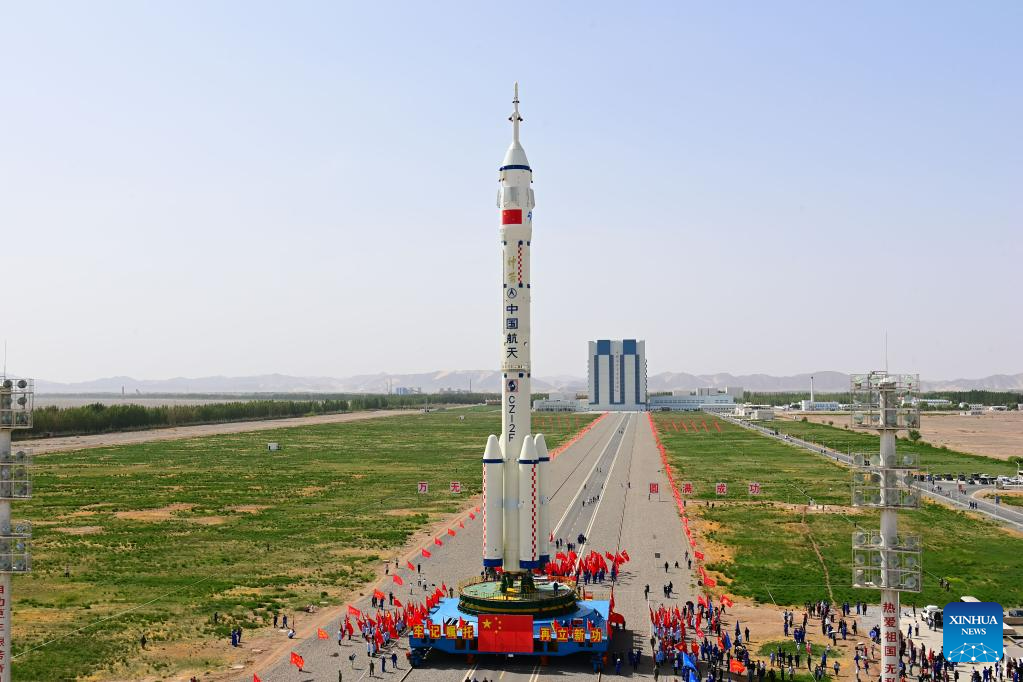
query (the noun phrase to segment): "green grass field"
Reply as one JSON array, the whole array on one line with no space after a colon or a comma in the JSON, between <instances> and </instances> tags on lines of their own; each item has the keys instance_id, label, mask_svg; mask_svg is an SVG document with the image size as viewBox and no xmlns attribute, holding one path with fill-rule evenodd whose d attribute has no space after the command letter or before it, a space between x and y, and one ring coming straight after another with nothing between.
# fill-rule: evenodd
<instances>
[{"instance_id":1,"label":"green grass field","mask_svg":"<svg viewBox=\"0 0 1023 682\"><path fill-rule=\"evenodd\" d=\"M37 458L34 499L15 506L15 517L34 521L33 573L15 578L14 655L149 601L155 602L15 659L15 679L37 682L89 676L129 678L173 673L183 667L205 669L218 663L191 653L190 644L220 638L226 642L230 628L267 625L275 611L293 612L309 604L341 603L348 592L370 579L383 558L391 558L413 533L439 517L463 508L480 490L482 449L487 435L501 429L496 407L403 415L391 418L49 454ZM595 417L589 414L536 418L552 449ZM138 639L143 632L176 653L140 655ZM415 484L422 479L431 482L430 495L418 496ZM450 480L461 480L464 492L456 497L447 491ZM281 452L266 452L269 441L281 442ZM222 614L219 625L211 623L214 610Z\"/></svg>"},{"instance_id":2,"label":"green grass field","mask_svg":"<svg viewBox=\"0 0 1023 682\"><path fill-rule=\"evenodd\" d=\"M960 452L922 442L913 443L905 439L899 439L898 444L900 451L913 452L919 455L921 462L920 471L937 474L982 473L994 475L1016 475L1015 464L1005 460ZM778 419L764 425L790 435L821 444L841 452L876 452L879 447L879 436L871 432L843 428L848 422L848 416L836 415L833 426L808 422L783 420Z\"/></svg>"},{"instance_id":3,"label":"green grass field","mask_svg":"<svg viewBox=\"0 0 1023 682\"><path fill-rule=\"evenodd\" d=\"M851 536L856 527L875 528L879 525L878 513L850 507L851 477L849 470L812 453L721 421L718 433L709 414L690 417L661 413L654 415L678 481L692 481L695 494L687 506L704 521L702 539L709 540L707 568L724 574L721 591L745 596L758 601L801 606L804 602L829 596L828 585L835 600L876 599L876 593L851 588ZM907 531L924 535L924 591L917 595L904 595L905 603L942 604L966 594L1008 605L1023 603L1020 560L1023 555L1023 538L985 520L927 502L920 510L904 513L902 525ZM681 419L708 423L710 431L674 431ZM760 482L762 493L754 498L747 494L749 481ZM946 593L938 588L938 576L951 580L951 591ZM716 496L715 483L728 483L728 496ZM825 508L806 511L809 498Z\"/></svg>"}]
</instances>

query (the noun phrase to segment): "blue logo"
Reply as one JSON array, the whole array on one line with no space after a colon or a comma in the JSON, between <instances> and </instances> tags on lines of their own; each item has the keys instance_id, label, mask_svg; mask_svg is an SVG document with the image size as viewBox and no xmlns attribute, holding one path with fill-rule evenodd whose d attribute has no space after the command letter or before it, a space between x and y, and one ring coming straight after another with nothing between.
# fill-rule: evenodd
<instances>
[{"instance_id":1,"label":"blue logo","mask_svg":"<svg viewBox=\"0 0 1023 682\"><path fill-rule=\"evenodd\" d=\"M952 662L973 663L994 663L1001 659L1003 652L1003 611L1000 604L992 602L954 602L946 605L942 614L943 628L943 647L946 658Z\"/></svg>"}]
</instances>

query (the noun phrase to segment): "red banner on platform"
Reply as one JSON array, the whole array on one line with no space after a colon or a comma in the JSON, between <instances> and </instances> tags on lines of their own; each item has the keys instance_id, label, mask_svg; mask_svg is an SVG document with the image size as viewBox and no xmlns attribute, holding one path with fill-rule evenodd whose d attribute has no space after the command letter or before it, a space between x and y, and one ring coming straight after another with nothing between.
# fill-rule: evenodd
<instances>
[{"instance_id":1,"label":"red banner on platform","mask_svg":"<svg viewBox=\"0 0 1023 682\"><path fill-rule=\"evenodd\" d=\"M478 647L481 652L521 653L533 653L533 617L529 615L484 615L479 618L479 632Z\"/></svg>"}]
</instances>

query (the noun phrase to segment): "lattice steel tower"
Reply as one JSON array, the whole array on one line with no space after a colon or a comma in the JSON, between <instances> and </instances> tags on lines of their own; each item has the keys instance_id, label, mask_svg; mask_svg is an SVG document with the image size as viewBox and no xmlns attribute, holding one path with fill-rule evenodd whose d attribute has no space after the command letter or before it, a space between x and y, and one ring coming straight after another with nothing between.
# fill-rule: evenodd
<instances>
[{"instance_id":1,"label":"lattice steel tower","mask_svg":"<svg viewBox=\"0 0 1023 682\"><path fill-rule=\"evenodd\" d=\"M32 456L22 448L12 452L12 430L31 428L34 391L32 381L25 379L13 379L0 375L0 655L0 682L11 682L11 575L27 573L31 566L28 542L31 536L31 525L27 522L11 523L11 501L31 498L31 481L29 473Z\"/></svg>"},{"instance_id":2,"label":"lattice steel tower","mask_svg":"<svg viewBox=\"0 0 1023 682\"><path fill-rule=\"evenodd\" d=\"M851 391L853 398L852 427L877 430L880 436L880 453L858 453L853 455L853 505L880 509L880 531L859 530L853 534L853 587L880 589L882 615L882 657L881 682L897 682L899 675L900 593L921 591L921 544L919 536L900 534L898 530L898 510L919 508L920 492L914 485L916 470L920 463L914 453L897 453L896 436L899 430L918 429L920 420L919 407L911 398L919 389L919 375L889 374L886 370L851 376Z\"/></svg>"}]
</instances>

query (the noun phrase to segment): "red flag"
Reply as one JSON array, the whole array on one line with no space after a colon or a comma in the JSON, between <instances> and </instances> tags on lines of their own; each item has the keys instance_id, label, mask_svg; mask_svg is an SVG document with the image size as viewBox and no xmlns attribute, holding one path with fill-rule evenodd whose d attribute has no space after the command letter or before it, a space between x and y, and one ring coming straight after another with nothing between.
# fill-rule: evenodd
<instances>
[{"instance_id":1,"label":"red flag","mask_svg":"<svg viewBox=\"0 0 1023 682\"><path fill-rule=\"evenodd\" d=\"M329 637L327 631L321 628L317 628L317 633L318 639L328 639Z\"/></svg>"},{"instance_id":2,"label":"red flag","mask_svg":"<svg viewBox=\"0 0 1023 682\"><path fill-rule=\"evenodd\" d=\"M456 531L453 531L455 530L449 528L448 530L447 528L447 534L451 536L455 536L456 535Z\"/></svg>"},{"instance_id":3,"label":"red flag","mask_svg":"<svg viewBox=\"0 0 1023 682\"><path fill-rule=\"evenodd\" d=\"M630 558L628 553L626 550L622 550L621 554L625 559L626 561L630 561Z\"/></svg>"},{"instance_id":4,"label":"red flag","mask_svg":"<svg viewBox=\"0 0 1023 682\"><path fill-rule=\"evenodd\" d=\"M430 552L426 549L425 548L421 550L422 556L426 558L430 558L432 556Z\"/></svg>"},{"instance_id":5,"label":"red flag","mask_svg":"<svg viewBox=\"0 0 1023 682\"><path fill-rule=\"evenodd\" d=\"M361 611L354 606L349 604L348 609L348 613L353 616L357 618L361 617Z\"/></svg>"},{"instance_id":6,"label":"red flag","mask_svg":"<svg viewBox=\"0 0 1023 682\"><path fill-rule=\"evenodd\" d=\"M256 674L254 672L253 677L253 682L262 682L261 678Z\"/></svg>"},{"instance_id":7,"label":"red flag","mask_svg":"<svg viewBox=\"0 0 1023 682\"><path fill-rule=\"evenodd\" d=\"M529 615L482 615L479 620L478 647L481 652L524 653L533 653L533 617Z\"/></svg>"},{"instance_id":8,"label":"red flag","mask_svg":"<svg viewBox=\"0 0 1023 682\"><path fill-rule=\"evenodd\" d=\"M438 538L434 538L434 544L438 546L442 546L443 544L443 542Z\"/></svg>"},{"instance_id":9,"label":"red flag","mask_svg":"<svg viewBox=\"0 0 1023 682\"><path fill-rule=\"evenodd\" d=\"M476 517L474 512L470 512L469 514L469 518L473 520L475 520Z\"/></svg>"},{"instance_id":10,"label":"red flag","mask_svg":"<svg viewBox=\"0 0 1023 682\"><path fill-rule=\"evenodd\" d=\"M459 527L463 529L464 529L464 523L461 521L459 521Z\"/></svg>"},{"instance_id":11,"label":"red flag","mask_svg":"<svg viewBox=\"0 0 1023 682\"><path fill-rule=\"evenodd\" d=\"M304 658L297 653L293 651L290 655L290 663L296 666L301 672L304 665Z\"/></svg>"},{"instance_id":12,"label":"red flag","mask_svg":"<svg viewBox=\"0 0 1023 682\"><path fill-rule=\"evenodd\" d=\"M694 554L695 558L699 560L704 560L705 556L704 553L703 553L699 551L695 551Z\"/></svg>"},{"instance_id":13,"label":"red flag","mask_svg":"<svg viewBox=\"0 0 1023 682\"><path fill-rule=\"evenodd\" d=\"M407 561L407 566L410 571L414 571L417 569L416 568L411 561Z\"/></svg>"},{"instance_id":14,"label":"red flag","mask_svg":"<svg viewBox=\"0 0 1023 682\"><path fill-rule=\"evenodd\" d=\"M721 603L728 607L734 606L733 605L733 603L731 599L726 595L725 595L720 598Z\"/></svg>"},{"instance_id":15,"label":"red flag","mask_svg":"<svg viewBox=\"0 0 1023 682\"><path fill-rule=\"evenodd\" d=\"M443 583L442 581L442 585L440 589L442 595L447 593L447 588L446 583Z\"/></svg>"},{"instance_id":16,"label":"red flag","mask_svg":"<svg viewBox=\"0 0 1023 682\"><path fill-rule=\"evenodd\" d=\"M703 581L705 586L711 588L715 587L716 586L716 582L715 578L705 577Z\"/></svg>"},{"instance_id":17,"label":"red flag","mask_svg":"<svg viewBox=\"0 0 1023 682\"><path fill-rule=\"evenodd\" d=\"M377 589L374 589L373 594L377 599L378 600L383 600L386 596L383 592Z\"/></svg>"},{"instance_id":18,"label":"red flag","mask_svg":"<svg viewBox=\"0 0 1023 682\"><path fill-rule=\"evenodd\" d=\"M737 674L741 674L745 673L746 669L744 665L737 659L733 658L730 663L729 668L731 672Z\"/></svg>"},{"instance_id":19,"label":"red flag","mask_svg":"<svg viewBox=\"0 0 1023 682\"><path fill-rule=\"evenodd\" d=\"M397 574L393 574L392 578L393 582L397 584L398 585L403 585L403 581L401 577Z\"/></svg>"},{"instance_id":20,"label":"red flag","mask_svg":"<svg viewBox=\"0 0 1023 682\"><path fill-rule=\"evenodd\" d=\"M401 601L396 597L395 599L394 597L394 605L399 608L403 608L403 605Z\"/></svg>"}]
</instances>

